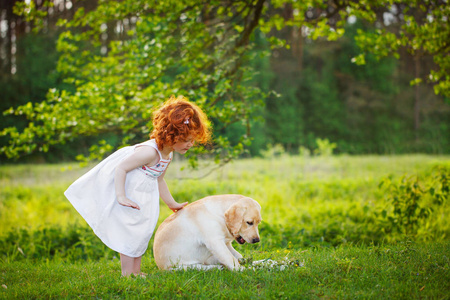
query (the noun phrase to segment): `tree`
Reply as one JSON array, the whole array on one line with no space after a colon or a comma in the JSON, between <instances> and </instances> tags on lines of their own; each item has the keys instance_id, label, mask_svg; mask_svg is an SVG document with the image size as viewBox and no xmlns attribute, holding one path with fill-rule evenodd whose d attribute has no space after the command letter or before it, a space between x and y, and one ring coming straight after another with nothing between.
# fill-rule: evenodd
<instances>
[{"instance_id":1,"label":"tree","mask_svg":"<svg viewBox=\"0 0 450 300\"><path fill-rule=\"evenodd\" d=\"M434 84L435 93L450 98L450 34L449 25L450 7L447 1L436 1L432 0L420 1L407 1L393 2L387 9L378 12L375 21L379 28L374 31L359 31L356 40L363 52L372 53L378 58L392 55L399 58L400 54L413 56L414 62L413 72L416 78L410 82L415 88L414 123L417 140L420 126L420 99L424 96L421 95L420 82L428 81ZM423 61L430 55L438 68L426 74L422 69ZM354 61L359 64L364 64L366 54L362 53Z\"/></svg>"},{"instance_id":2,"label":"tree","mask_svg":"<svg viewBox=\"0 0 450 300\"><path fill-rule=\"evenodd\" d=\"M71 18L61 19L58 23L62 30L57 45L60 56L58 67L73 91L51 89L43 102L34 105L30 103L10 109L8 113L28 116L29 124L22 132L11 126L3 130L2 135L9 136L11 144L1 149L9 158L36 151L47 151L50 146L73 140L79 136L100 136L112 134L120 137L122 145L141 139L151 131L150 112L172 94L183 94L204 108L213 121L216 133L224 132L234 123L246 123L247 131L234 145L223 135L218 134L211 149L199 148L195 154L208 151L215 153L217 161L225 162L242 152L251 139L250 126L268 94L254 85L245 84L255 77L251 62L255 53L253 35L257 28L264 34L273 47L289 47L285 40L276 38L271 32L291 27L291 33L300 30L313 39L323 38L335 40L342 36L347 19L352 16L369 23L377 23L380 14L392 12L393 7L402 7L401 30L396 34L383 29L372 32L360 32L357 39L362 50L372 52L379 57L390 54L398 55L401 47L420 49L421 55L433 55L437 66L430 77L436 87L435 92L449 96L448 26L440 24L448 22L449 8L444 1L344 1L340 0L324 1L243 0L233 1L172 0L168 1L128 0L119 1L103 0L90 12L80 7ZM30 20L38 22L44 14L32 2L19 4L15 10ZM99 158L113 148L106 140L91 148L91 158ZM364 53L354 58L355 63L364 63ZM417 9L425 13L412 16ZM432 33L435 39L429 39L427 33Z\"/></svg>"}]
</instances>

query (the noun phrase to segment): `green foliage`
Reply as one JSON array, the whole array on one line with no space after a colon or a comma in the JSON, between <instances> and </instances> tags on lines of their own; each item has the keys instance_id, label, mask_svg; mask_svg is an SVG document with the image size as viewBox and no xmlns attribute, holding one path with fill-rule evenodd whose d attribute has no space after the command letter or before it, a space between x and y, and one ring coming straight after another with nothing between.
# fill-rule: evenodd
<instances>
[{"instance_id":1,"label":"green foliage","mask_svg":"<svg viewBox=\"0 0 450 300\"><path fill-rule=\"evenodd\" d=\"M394 3L384 3L384 1L375 1L374 6L382 6L393 7L397 10L403 5L406 7L402 9L402 17L404 21L399 24L392 24L391 27L397 27L397 32L394 32L390 29L377 29L373 31L365 31L359 30L355 39L362 51L375 54L377 58L393 55L399 59L401 50L406 49L411 55L419 57L431 54L438 68L437 70L432 70L426 75L426 79L433 83L436 94L440 94L446 97L450 97L450 83L448 75L450 71L450 61L448 58L448 47L447 43L449 35L449 29L445 21L450 14L450 10L449 6L438 1L402 1ZM354 61L357 63L364 64L362 55ZM412 83L417 84L425 78L415 78Z\"/></svg>"},{"instance_id":2,"label":"green foliage","mask_svg":"<svg viewBox=\"0 0 450 300\"><path fill-rule=\"evenodd\" d=\"M393 211L389 213L385 210L382 211L383 218L387 218L389 226L403 234L413 236L417 235L418 229L423 222L428 219L436 207L443 205L445 201L449 199L449 183L450 169L447 167L438 167L430 180L420 180L418 176L403 176L397 181L392 180L392 178L387 178L381 181L379 187L385 189L386 196L387 200Z\"/></svg>"},{"instance_id":3,"label":"green foliage","mask_svg":"<svg viewBox=\"0 0 450 300\"><path fill-rule=\"evenodd\" d=\"M370 153L409 153L413 152L446 153L450 143L447 132L450 125L448 106L440 98L430 98L431 91L423 87L423 95L429 100L423 101L427 108L423 107L420 117L421 121L420 129L414 129L413 103L414 99L410 86L411 74L404 66L409 65L411 60L404 59L399 61L391 57L377 58L371 54L365 56L366 65L362 67L351 62L349 57L357 55L360 51L354 39L359 31L369 31L372 27L360 22L345 25L345 33L341 39L335 42L319 40L312 42L308 39L291 42L300 44L302 56L298 57L294 51L277 50L272 57L273 68L269 71L273 74L269 87L282 93L281 95L271 94L266 100L265 135L256 137L272 144L282 144L288 152L294 153L300 145L311 151L316 147L316 138L326 138L337 144L335 152L355 154ZM289 36L296 32L294 28L292 32L287 31L285 35Z\"/></svg>"},{"instance_id":4,"label":"green foliage","mask_svg":"<svg viewBox=\"0 0 450 300\"><path fill-rule=\"evenodd\" d=\"M286 153L282 145L278 144L274 145L269 144L268 146L267 144L267 149L261 151L262 157L267 158L273 158L281 156Z\"/></svg>"},{"instance_id":5,"label":"green foliage","mask_svg":"<svg viewBox=\"0 0 450 300\"><path fill-rule=\"evenodd\" d=\"M89 161L100 160L107 154L112 152L113 151L113 147L104 140L102 140L96 145L94 145L90 147L89 152L90 153L89 157L86 157L82 155L81 154L76 157L78 161L82 161L85 163L81 164L84 166L87 165Z\"/></svg>"},{"instance_id":6,"label":"green foliage","mask_svg":"<svg viewBox=\"0 0 450 300\"><path fill-rule=\"evenodd\" d=\"M450 227L444 216L450 213L448 202L448 158L427 156L361 157L331 156L290 156L284 153L263 159L246 159L231 163L203 179L176 179L181 177L202 175L201 171L179 170L188 163L174 161L166 177L173 196L179 202L187 201L191 202L209 195L236 193L251 196L261 204L263 221L260 226L261 242L255 245L236 245L239 251L274 251L278 249L290 250L307 247L330 247L349 244L379 245L388 242L398 242L404 239L404 228L417 220L408 231L409 238L418 241L434 241L447 240L450 235ZM64 196L63 192L70 182L81 175L88 169L71 166L71 170L62 171L60 166L18 166L0 167L0 248L1 258L8 261L23 260L56 259L71 261L111 258L113 255L94 234ZM401 188L397 181L391 180L397 194L387 189L379 189L378 184L388 172L398 177L405 173L419 175L426 197L416 202L418 207L409 221L405 217L407 206L400 206L402 215L394 214L392 200L395 195L408 202L408 187ZM162 203L159 223L172 212ZM391 216L403 224L397 231L386 217ZM428 218L418 217L420 208L431 208ZM443 167L432 172L437 164Z\"/></svg>"},{"instance_id":7,"label":"green foliage","mask_svg":"<svg viewBox=\"0 0 450 300\"><path fill-rule=\"evenodd\" d=\"M240 193L253 197L262 205L261 242L255 245L233 245L244 255L246 267L254 261L271 259L274 265L259 266L239 272L231 272L226 270L165 272L157 269L150 246L142 261L142 270L150 275L146 278L121 278L118 255L103 245L64 197L63 192L70 182L84 173L89 167L80 169L79 165L28 165L0 166L0 298L10 299L25 298L68 298L83 297L116 298L144 297L163 298L297 298L299 294L313 298L325 297L348 298L445 298L449 283L450 262L448 256L450 229L446 216L450 213L448 202L449 186L449 157L424 155L402 156L290 156L286 154L265 159L245 159L234 161L204 179L177 179L181 177L201 175L200 171L180 170L187 163L175 160L166 176L172 194L179 201L192 201L211 194ZM422 218L415 226L415 235L405 239L403 232L386 229L386 218L379 213L387 207L392 209L391 190L378 188L378 183L391 173L393 178L400 178L405 174L416 174L423 194L417 206L433 208L428 218ZM415 181L408 182L409 175L401 188L401 180L390 180L394 193L403 198ZM172 213L165 205L161 204L160 222ZM281 272L279 265L288 265Z\"/></svg>"},{"instance_id":8,"label":"green foliage","mask_svg":"<svg viewBox=\"0 0 450 300\"><path fill-rule=\"evenodd\" d=\"M337 147L336 143L332 143L327 139L322 139L318 138L317 140L316 138L317 149L313 150L316 155L325 156L329 156L333 154L333 150Z\"/></svg>"},{"instance_id":9,"label":"green foliage","mask_svg":"<svg viewBox=\"0 0 450 300\"><path fill-rule=\"evenodd\" d=\"M328 60L327 50L316 66L307 66L300 88L282 81L273 85L285 94L283 104L290 108L283 111L267 84L266 67L258 70L265 75L259 75L255 67L265 63L259 56L271 50L283 51L292 47L286 31L303 33L307 41L336 41L346 35L348 18L353 15L362 23L377 25L358 29L355 40L364 53L354 52L354 63L370 65L373 58L380 58L392 54L396 57L404 48L413 56L432 56L437 67L421 81L434 83L436 93L448 96L448 29L445 21L449 10L438 2L411 1L356 1L332 3L314 0L302 1L213 1L205 5L195 0L171 1L152 3L142 0L128 0L122 1L104 0L91 12L79 7L71 19L61 19L58 23L60 33L57 44L59 55L57 70L65 79L66 86L56 86L48 91L44 101L38 103L34 101L7 109L7 115L25 118L25 127L10 124L0 133L8 142L0 151L10 159L36 152L47 152L52 147L67 143L75 143L81 138L90 137L89 144L103 140L99 136L116 136L117 140L104 139L111 147L115 148L145 139L151 129L150 111L162 103L170 94L183 94L199 104L211 118L215 126L216 140L213 149L200 149L190 158L194 167L196 154L213 153L220 164L244 153L252 140L250 127L257 126L256 117L261 114L265 98L268 108L274 108L273 115L267 116L269 137L265 138L261 129L256 136L265 140L250 151L254 154L267 143L281 144L290 151L302 145L312 148L317 137L332 137L342 152L390 152L381 150L385 138L398 124L393 122L382 132L384 121L391 119L389 114L367 118L375 132L353 134L352 129L365 122L359 120L347 125L348 116L355 111L345 109L339 88L332 74L340 68ZM32 2L18 2L14 11L39 28L47 16ZM394 6L402 10L396 24L378 29L380 12L394 11ZM385 94L374 94L374 88L357 92L362 95L357 102L364 98L384 99ZM92 148L88 159L102 157L107 151L100 145ZM370 146L351 144L367 136L374 136L375 140ZM400 139L392 146L396 149L405 143ZM390 82L376 68L383 82ZM350 62L349 54L344 53L345 61ZM285 121L279 128L271 125ZM408 127L398 120L399 127ZM369 83L376 86L380 79ZM366 109L356 105L356 111ZM293 79L297 74L286 73ZM51 6L52 2L46 2L44 7ZM115 26L125 28L117 32ZM266 42L265 49L257 49ZM262 78L262 86L255 83ZM441 138L435 137L433 142L439 142ZM365 121L367 113L360 115ZM305 61L312 56L306 53ZM293 14L286 16L286 9ZM429 126L428 132L436 132Z\"/></svg>"},{"instance_id":10,"label":"green foliage","mask_svg":"<svg viewBox=\"0 0 450 300\"><path fill-rule=\"evenodd\" d=\"M34 26L34 31L37 32L45 27L44 25L45 21L44 20L47 16L47 12L36 9L36 4L33 0L28 2L16 2L13 8L13 12L17 15L24 16L27 22L32 22ZM47 8L48 7L54 7L54 3L46 0L42 6Z\"/></svg>"},{"instance_id":11,"label":"green foliage","mask_svg":"<svg viewBox=\"0 0 450 300\"><path fill-rule=\"evenodd\" d=\"M27 34L28 35L18 37L16 43L17 50L16 55L16 76L11 76L5 75L1 77L0 86L2 93L2 100L0 104L0 109L2 113L0 126L1 130L10 127L14 127L21 132L27 125L27 121L24 115L19 113L17 117L8 116L13 110L13 108L30 102L29 106L34 102L40 101L44 98L50 86L54 87L58 86L62 88L61 79L54 70L58 56L53 46L56 38L54 34L43 35ZM6 145L8 140L4 137L0 137L1 145Z\"/></svg>"},{"instance_id":12,"label":"green foliage","mask_svg":"<svg viewBox=\"0 0 450 300\"><path fill-rule=\"evenodd\" d=\"M101 1L96 9L89 12L79 9L72 19L59 22L62 29L57 46L60 56L57 68L66 78L66 82L74 87L75 91L51 89L47 95L47 100L37 105L28 104L10 110L10 114L25 115L30 123L22 132L13 127L4 129L3 134L11 138L10 146L3 147L2 151L9 157L16 157L22 153L30 153L34 151L48 151L50 146L72 141L79 136L95 136L113 133L121 138L121 146L145 139L151 129L150 112L172 94L183 94L199 104L214 122L216 130L242 120L249 120L256 108L260 107L263 95L258 88L242 84L254 74L249 64L251 46L247 42L256 25L243 22L246 16L255 18L262 8L262 1L254 6L248 6L241 2L236 2L224 9L218 9L215 2L211 7L200 5L195 1L172 1L149 7L148 1ZM110 36L107 45L102 44L101 36L108 28L108 23L125 20L133 20L133 28L124 35ZM222 136L223 142L216 146L224 155L218 155L222 159L240 154L250 137L243 136L234 146L226 142L226 137ZM199 17L204 19L213 14L223 22L198 22ZM97 151L103 147L94 147L92 158L103 155ZM242 14L241 19L232 17L237 10ZM239 25L231 28L223 27L222 23ZM108 50L106 54L102 53L102 47Z\"/></svg>"},{"instance_id":13,"label":"green foliage","mask_svg":"<svg viewBox=\"0 0 450 300\"><path fill-rule=\"evenodd\" d=\"M399 185L390 183L387 184L389 198L388 199L393 207L393 217L389 216L388 219L393 227L398 228L399 231L407 235L410 234L414 234L418 225L419 221L428 218L430 214L430 209L427 209L423 206L419 205L425 193L423 189L419 184L417 176L411 177L403 177Z\"/></svg>"},{"instance_id":14,"label":"green foliage","mask_svg":"<svg viewBox=\"0 0 450 300\"><path fill-rule=\"evenodd\" d=\"M73 262L80 260L97 260L103 258L111 258L116 254L102 243L102 241L92 234L92 230L84 226L75 225L70 227L65 230L59 227L48 227L41 230L37 230L31 231L23 229L9 232L2 240L0 250L3 255L3 259L14 261L26 260L57 259L62 259Z\"/></svg>"}]
</instances>

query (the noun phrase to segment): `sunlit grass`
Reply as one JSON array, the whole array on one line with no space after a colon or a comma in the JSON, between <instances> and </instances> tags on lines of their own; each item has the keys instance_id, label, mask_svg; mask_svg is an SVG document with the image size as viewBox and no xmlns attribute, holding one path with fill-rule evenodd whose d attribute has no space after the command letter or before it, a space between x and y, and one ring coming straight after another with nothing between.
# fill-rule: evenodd
<instances>
[{"instance_id":1,"label":"sunlit grass","mask_svg":"<svg viewBox=\"0 0 450 300\"><path fill-rule=\"evenodd\" d=\"M234 299L267 298L295 299L300 298L376 299L389 298L447 298L450 287L450 246L449 242L450 224L446 219L450 212L448 201L443 205L434 207L433 216L422 222L416 236L405 237L398 233L385 231L385 221L379 213L390 204L385 200L386 192L377 188L380 181L387 176L399 177L406 174L428 178L436 165L450 165L450 156L403 155L399 156L348 156L314 157L284 156L267 159L258 158L238 160L199 180L213 165L194 171L186 169L186 161L174 160L166 177L176 201L193 201L212 194L240 193L256 199L262 206L263 222L260 226L261 242L256 245L234 245L249 260L272 259L277 261L290 260L298 261L303 267L291 267L281 271L265 268L240 272L212 271L163 272L158 270L153 259L151 244L143 259L143 271L151 275L147 278L121 278L118 255L102 244L62 194L69 184L88 170L75 164L0 166L0 298L73 298L77 297L114 298L230 298ZM172 212L162 203L159 223Z\"/></svg>"},{"instance_id":2,"label":"sunlit grass","mask_svg":"<svg viewBox=\"0 0 450 300\"><path fill-rule=\"evenodd\" d=\"M193 201L212 194L240 193L251 197L261 203L264 222L271 225L286 225L291 227L294 222L300 227L304 227L303 223L315 226L338 214L344 214L348 211L361 212L359 217L364 217L363 210L376 210L383 197L378 189L378 185L381 179L389 175L399 176L403 174L425 174L438 164L449 164L450 158L446 156L412 155L390 156L346 156L314 157L284 156L268 159L257 158L237 160L214 172L209 176L199 179L212 166L194 171L187 169L185 161L178 159L173 162L166 176L169 187L178 202ZM0 236L11 230L20 228L37 229L47 226L56 225L64 227L71 224L84 224L84 222L63 195L64 189L91 167L80 168L77 164L38 165L0 166ZM162 203L159 223L170 214L170 210Z\"/></svg>"},{"instance_id":3,"label":"sunlit grass","mask_svg":"<svg viewBox=\"0 0 450 300\"><path fill-rule=\"evenodd\" d=\"M180 271L170 272L157 270L156 266L148 255L144 256L143 270L150 274L148 278L121 278L118 260L67 263L57 260L33 263L26 261L0 266L0 298L8 299L27 298L76 298L80 297L111 298L141 298L170 299L174 298L201 299L251 299L256 298L271 299L275 298L290 299L306 298L369 299L412 299L425 298L446 299L450 285L450 266L448 256L449 242L430 245L417 245L413 243L400 243L396 245L368 246L349 246L334 248L315 248L300 250L279 250L264 252L245 252L246 257L250 255L256 259L269 258L280 260L287 256L292 259L297 259L303 263L303 267L292 267L281 271L268 268L238 272L224 270L200 271Z\"/></svg>"}]
</instances>

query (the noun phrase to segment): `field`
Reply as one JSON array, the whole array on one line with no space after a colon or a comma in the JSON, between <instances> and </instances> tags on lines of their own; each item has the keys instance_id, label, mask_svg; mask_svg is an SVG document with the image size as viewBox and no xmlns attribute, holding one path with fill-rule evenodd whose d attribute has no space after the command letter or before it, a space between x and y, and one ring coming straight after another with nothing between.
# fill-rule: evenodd
<instances>
[{"instance_id":1,"label":"field","mask_svg":"<svg viewBox=\"0 0 450 300\"><path fill-rule=\"evenodd\" d=\"M189 171L182 162L174 162L167 175L168 184L177 202L192 201L213 194L238 193L252 197L262 205L261 243L254 245L234 245L246 258L248 270L240 272L222 271L190 271L164 272L157 270L150 247L143 259L143 271L150 274L148 278L121 278L118 255L104 246L94 235L63 195L68 185L87 170L75 164L0 166L0 298L63 298L84 297L107 298L231 298L235 299L262 298L373 298L419 298L448 299L450 295L450 224L447 220L450 210L448 199L450 157L419 155L387 156L328 156L318 157L281 155L269 157L237 160L201 179L213 166L204 166L198 171ZM276 266L252 269L251 260L271 259L285 266L283 270ZM169 209L162 204L159 223L170 214Z\"/></svg>"}]
</instances>

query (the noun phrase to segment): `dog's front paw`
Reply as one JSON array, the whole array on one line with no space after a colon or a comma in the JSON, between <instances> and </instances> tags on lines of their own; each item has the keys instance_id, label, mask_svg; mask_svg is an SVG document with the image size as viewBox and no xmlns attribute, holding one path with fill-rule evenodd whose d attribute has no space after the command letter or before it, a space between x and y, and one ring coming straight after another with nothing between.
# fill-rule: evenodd
<instances>
[{"instance_id":1,"label":"dog's front paw","mask_svg":"<svg viewBox=\"0 0 450 300\"><path fill-rule=\"evenodd\" d=\"M238 260L240 264L245 266L250 265L252 265L253 261L253 258L252 257L246 258L242 257L238 259Z\"/></svg>"}]
</instances>

